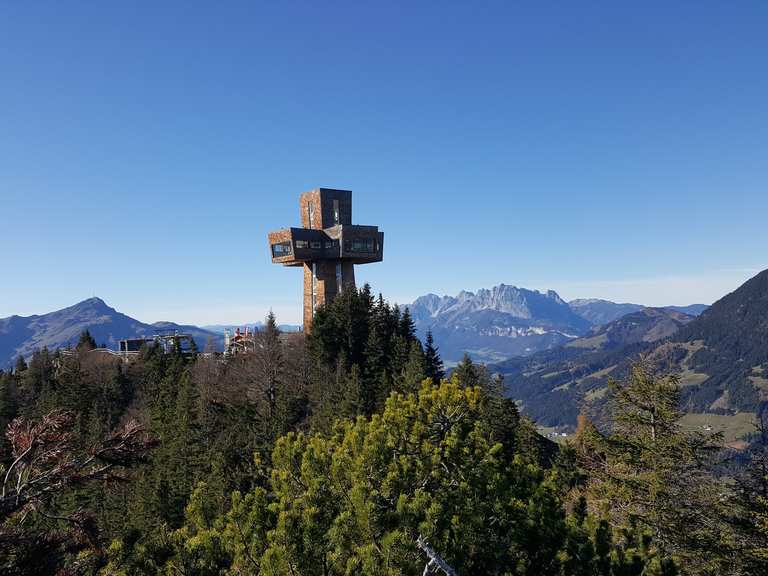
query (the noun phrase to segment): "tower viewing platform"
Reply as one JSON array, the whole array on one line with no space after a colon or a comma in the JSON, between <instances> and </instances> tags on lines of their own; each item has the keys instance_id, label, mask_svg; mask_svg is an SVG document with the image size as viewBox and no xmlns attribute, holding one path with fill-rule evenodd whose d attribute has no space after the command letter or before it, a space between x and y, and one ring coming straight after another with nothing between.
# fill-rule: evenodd
<instances>
[{"instance_id":1,"label":"tower viewing platform","mask_svg":"<svg viewBox=\"0 0 768 576\"><path fill-rule=\"evenodd\" d=\"M304 290L303 319L305 332L309 331L314 313L318 306L328 303L347 286L355 286L354 265L383 261L383 233L375 226L352 225L352 191L320 188L301 194L299 201L302 227L298 228L288 228L270 232L269 239L272 261L285 266L304 267Z\"/></svg>"}]
</instances>

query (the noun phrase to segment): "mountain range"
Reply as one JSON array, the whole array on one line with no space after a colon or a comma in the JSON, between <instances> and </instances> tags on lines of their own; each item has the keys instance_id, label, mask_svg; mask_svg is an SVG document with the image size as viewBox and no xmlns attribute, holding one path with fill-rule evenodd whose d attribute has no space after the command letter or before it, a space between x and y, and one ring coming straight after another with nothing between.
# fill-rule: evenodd
<instances>
[{"instance_id":1,"label":"mountain range","mask_svg":"<svg viewBox=\"0 0 768 576\"><path fill-rule=\"evenodd\" d=\"M596 299L585 299L566 302L554 291L543 292L502 284L489 289L482 289L476 292L461 291L457 296L440 296L430 294L417 298L409 307L418 332L423 338L427 330L431 330L446 365L456 364L466 352L481 362L498 362L514 356L527 356L545 350L554 349L568 342L589 334L594 327L609 323L627 314L641 311L647 307L637 304L617 303ZM691 315L697 315L708 306L701 304L684 307L668 307L663 309Z\"/></svg>"},{"instance_id":2,"label":"mountain range","mask_svg":"<svg viewBox=\"0 0 768 576\"><path fill-rule=\"evenodd\" d=\"M610 301L599 299L576 299L569 301L569 305L576 314L587 320L593 325L601 325L609 323L627 314L639 311L647 307L646 306L630 303L615 303ZM708 306L704 304L694 304L686 306L667 306L663 309L679 312L693 316L697 316L703 312Z\"/></svg>"},{"instance_id":3,"label":"mountain range","mask_svg":"<svg viewBox=\"0 0 768 576\"><path fill-rule=\"evenodd\" d=\"M715 415L730 422L748 423L768 399L768 269L709 307L702 305L657 308L598 300L564 301L555 291L540 292L503 284L474 292L461 291L456 297L431 294L418 298L409 308L420 335L431 329L446 365L451 366L466 352L489 364L490 371L504 375L508 393L520 402L523 411L545 426L572 428L581 409L599 413L605 401L609 378L624 378L632 365L641 356L656 366L679 375L684 409L691 418L706 417L707 422ZM27 357L38 347L59 348L75 345L82 330L88 329L98 344L116 349L120 339L173 331L191 334L201 349L209 342L217 349L222 349L224 324L201 328L168 322L144 323L119 312L98 298L93 298L48 314L0 319L0 369L10 366L19 355Z\"/></svg>"},{"instance_id":4,"label":"mountain range","mask_svg":"<svg viewBox=\"0 0 768 576\"><path fill-rule=\"evenodd\" d=\"M610 322L628 313L645 309L642 305L617 303L595 299L566 302L554 291L542 292L501 284L491 289L482 289L476 292L461 291L456 297L430 294L419 298L409 307L418 331L423 338L427 329L432 331L446 365L453 365L467 352L480 361L498 363L515 356L525 356L552 349L589 334L594 327ZM98 298L90 298L72 306L51 313L26 317L16 316L0 319L0 368L9 366L19 355L27 357L37 348L47 347L51 349L73 345L83 330L88 328L98 344L117 349L119 339L153 335L160 332L176 331L191 334L201 349L210 341L216 349L222 349L224 329L236 327L222 324L199 327L168 322L144 323L119 312ZM701 304L678 309L695 314L707 307ZM300 326L280 325L284 332L300 331ZM259 327L263 322L255 322L245 325Z\"/></svg>"},{"instance_id":5,"label":"mountain range","mask_svg":"<svg viewBox=\"0 0 768 576\"><path fill-rule=\"evenodd\" d=\"M543 293L502 284L491 289L482 289L475 293L462 290L456 297L430 294L418 298L409 308L418 332L423 336L426 330L431 330L444 360L449 364L460 359L465 352L482 361L498 361L509 357L530 354L540 350L555 347L588 331L591 325L588 321L578 315L553 290Z\"/></svg>"},{"instance_id":6,"label":"mountain range","mask_svg":"<svg viewBox=\"0 0 768 576\"><path fill-rule=\"evenodd\" d=\"M749 422L768 398L768 269L707 308L698 318L669 309L645 309L628 314L558 348L539 352L526 358L512 358L489 368L503 375L509 394L519 400L524 410L541 425L572 427L580 410L599 413L606 396L609 378L621 379L627 375L632 363L643 357L654 367L677 375L680 380L683 409L693 421L718 419L734 423Z\"/></svg>"},{"instance_id":7,"label":"mountain range","mask_svg":"<svg viewBox=\"0 0 768 576\"><path fill-rule=\"evenodd\" d=\"M223 348L223 338L220 334L189 325L181 325L170 322L144 323L119 312L107 305L103 300L94 297L74 305L51 313L24 317L16 316L0 319L0 368L9 367L19 355L27 357L36 349L46 347L50 349L62 348L76 344L80 334L84 330L88 329L98 345L116 349L120 339L154 335L159 332L177 331L193 336L199 348L205 347L209 339L217 349Z\"/></svg>"}]
</instances>

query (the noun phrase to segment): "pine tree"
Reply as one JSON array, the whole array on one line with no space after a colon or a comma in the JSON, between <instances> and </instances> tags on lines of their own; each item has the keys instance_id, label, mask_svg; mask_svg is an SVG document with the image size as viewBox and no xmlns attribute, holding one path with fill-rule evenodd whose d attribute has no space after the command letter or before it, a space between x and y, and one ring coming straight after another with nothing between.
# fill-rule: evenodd
<instances>
[{"instance_id":1,"label":"pine tree","mask_svg":"<svg viewBox=\"0 0 768 576\"><path fill-rule=\"evenodd\" d=\"M453 371L452 376L456 378L461 385L467 387L481 386L483 384L482 379L483 374L480 369L472 360L468 353L465 352L462 359Z\"/></svg>"},{"instance_id":2,"label":"pine tree","mask_svg":"<svg viewBox=\"0 0 768 576\"><path fill-rule=\"evenodd\" d=\"M19 355L16 360L14 369L14 373L18 376L27 369L27 364L23 356Z\"/></svg>"},{"instance_id":3,"label":"pine tree","mask_svg":"<svg viewBox=\"0 0 768 576\"><path fill-rule=\"evenodd\" d=\"M391 350L386 354L388 371L391 377L392 385L393 389L404 390L404 374L411 352L409 343L400 335L395 332L391 339L388 347Z\"/></svg>"},{"instance_id":4,"label":"pine tree","mask_svg":"<svg viewBox=\"0 0 768 576\"><path fill-rule=\"evenodd\" d=\"M13 374L0 371L0 468L2 468L3 458L10 455L9 448L5 434L9 424L19 415L19 393L15 376Z\"/></svg>"},{"instance_id":5,"label":"pine tree","mask_svg":"<svg viewBox=\"0 0 768 576\"><path fill-rule=\"evenodd\" d=\"M395 389L398 391L407 393L411 392L415 392L419 390L423 381L426 377L426 366L425 357L420 342L415 338L411 343L407 362L403 368L402 375L398 380L398 384Z\"/></svg>"},{"instance_id":6,"label":"pine tree","mask_svg":"<svg viewBox=\"0 0 768 576\"><path fill-rule=\"evenodd\" d=\"M505 453L508 457L512 457L514 453L519 452L521 448L519 441L520 424L521 420L519 411L514 400L505 396L503 377L499 374L488 380L488 385L484 390L484 408L483 412L486 423L494 439L503 445Z\"/></svg>"},{"instance_id":7,"label":"pine tree","mask_svg":"<svg viewBox=\"0 0 768 576\"><path fill-rule=\"evenodd\" d=\"M372 414L388 394L391 388L390 372L390 357L387 352L389 342L387 337L389 327L390 311L384 300L380 297L370 316L370 323L368 331L368 337L365 347L365 361L363 365L363 386L361 398L363 414L368 415Z\"/></svg>"},{"instance_id":8,"label":"pine tree","mask_svg":"<svg viewBox=\"0 0 768 576\"><path fill-rule=\"evenodd\" d=\"M339 403L334 406L334 411L333 416L336 418L353 418L363 413L362 409L361 386L361 378L358 366L354 365L348 372L341 371L342 377L340 381L342 388L342 395Z\"/></svg>"},{"instance_id":9,"label":"pine tree","mask_svg":"<svg viewBox=\"0 0 768 576\"><path fill-rule=\"evenodd\" d=\"M253 355L256 371L254 384L256 388L251 394L259 396L257 404L261 401L267 407L263 414L265 425L264 433L266 438L272 439L284 431L286 406L279 406L282 394L282 385L284 362L280 334L274 313L270 310L263 329L255 335L256 347Z\"/></svg>"},{"instance_id":10,"label":"pine tree","mask_svg":"<svg viewBox=\"0 0 768 576\"><path fill-rule=\"evenodd\" d=\"M176 383L177 390L173 414L173 418L166 444L162 449L167 471L166 479L170 490L165 496L168 500L169 515L168 520L173 524L180 522L187 499L195 483L203 477L206 472L206 463L203 454L203 431L200 426L200 410L198 390L188 371L185 371Z\"/></svg>"},{"instance_id":11,"label":"pine tree","mask_svg":"<svg viewBox=\"0 0 768 576\"><path fill-rule=\"evenodd\" d=\"M586 496L596 515L608 519L612 526L629 528L641 541L646 530L654 535L652 544L634 546L642 558L655 557L661 574L672 569L668 562L674 557L682 557L691 573L724 572L725 564L717 565L728 553L721 554L731 545L730 531L725 522L724 503L720 495L728 491L712 474L713 458L719 447L703 434L685 432L680 429L679 386L677 376L658 376L647 364L639 363L632 367L629 379L621 384L612 380L610 404L613 425L609 434L602 433L588 422L583 422L576 439L582 465L590 476ZM703 524L701 514L706 509L707 523Z\"/></svg>"},{"instance_id":12,"label":"pine tree","mask_svg":"<svg viewBox=\"0 0 768 576\"><path fill-rule=\"evenodd\" d=\"M426 336L424 353L425 357L425 373L427 378L430 378L433 384L439 384L445 376L443 364L439 354L439 349L435 346L432 332L428 330Z\"/></svg>"},{"instance_id":13,"label":"pine tree","mask_svg":"<svg viewBox=\"0 0 768 576\"><path fill-rule=\"evenodd\" d=\"M88 329L84 329L80 335L75 349L79 352L86 352L97 348L96 342Z\"/></svg>"},{"instance_id":14,"label":"pine tree","mask_svg":"<svg viewBox=\"0 0 768 576\"><path fill-rule=\"evenodd\" d=\"M416 339L416 331L414 323L408 307L406 307L400 318L398 333L410 344Z\"/></svg>"},{"instance_id":15,"label":"pine tree","mask_svg":"<svg viewBox=\"0 0 768 576\"><path fill-rule=\"evenodd\" d=\"M740 539L744 544L743 551L749 573L768 573L768 404L763 404L757 414L755 437L747 452L749 463L737 470L735 476L736 488L733 499L735 523L739 529Z\"/></svg>"},{"instance_id":16,"label":"pine tree","mask_svg":"<svg viewBox=\"0 0 768 576\"><path fill-rule=\"evenodd\" d=\"M294 573L314 576L349 574L372 576L382 574L414 574L421 558L413 542L421 534L461 574L560 576L560 553L565 541L564 511L556 493L545 483L543 473L535 467L501 458L482 421L482 390L444 381L438 386L423 386L417 395L392 394L381 414L340 423L329 436L292 433L278 440L272 457L273 467L268 493L261 487L249 494L248 513L237 513L238 525L223 529L225 534L243 536L236 549L241 567L252 573L278 575ZM240 510L245 499L238 494L233 496L233 510ZM227 525L234 519L228 515L222 522ZM190 538L187 546L195 546L196 539Z\"/></svg>"},{"instance_id":17,"label":"pine tree","mask_svg":"<svg viewBox=\"0 0 768 576\"><path fill-rule=\"evenodd\" d=\"M18 372L21 376L19 380L19 391L21 399L21 409L22 415L31 418L39 417L56 408L56 384L54 376L55 371L54 360L47 347L34 351L27 367L24 371Z\"/></svg>"}]
</instances>

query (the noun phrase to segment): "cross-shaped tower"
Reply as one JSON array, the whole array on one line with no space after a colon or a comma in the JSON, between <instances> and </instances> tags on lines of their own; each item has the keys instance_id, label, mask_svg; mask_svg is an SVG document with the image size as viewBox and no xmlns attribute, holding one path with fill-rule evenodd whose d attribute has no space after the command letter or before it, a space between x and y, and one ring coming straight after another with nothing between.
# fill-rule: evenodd
<instances>
[{"instance_id":1,"label":"cross-shaped tower","mask_svg":"<svg viewBox=\"0 0 768 576\"><path fill-rule=\"evenodd\" d=\"M375 226L352 225L352 191L319 188L302 194L299 199L302 227L283 229L269 233L272 261L287 266L304 266L304 298L303 315L305 332L309 331L314 313L317 307L329 302L347 286L355 286L354 265L381 261L383 257L383 233Z\"/></svg>"}]
</instances>

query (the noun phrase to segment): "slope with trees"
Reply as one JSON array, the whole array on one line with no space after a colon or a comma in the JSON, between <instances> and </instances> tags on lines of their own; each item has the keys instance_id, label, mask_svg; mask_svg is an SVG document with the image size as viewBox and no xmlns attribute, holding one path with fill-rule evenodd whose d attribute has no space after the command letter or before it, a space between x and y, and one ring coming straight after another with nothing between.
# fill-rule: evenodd
<instances>
[{"instance_id":1,"label":"slope with trees","mask_svg":"<svg viewBox=\"0 0 768 576\"><path fill-rule=\"evenodd\" d=\"M649 444L645 426L585 427L576 445L559 447L538 436L534 423L520 415L502 380L466 356L446 381L435 342L417 340L410 316L365 289L348 291L317 312L311 335L281 335L271 314L252 352L227 358L146 347L133 364L94 360L88 333L68 354L42 349L0 377L0 417L9 428L0 460L10 480L22 470L15 462L31 443L18 443L19 432L41 431L73 476L11 510L0 525L0 568L7 574L234 574L373 575L423 574L439 561L456 574L543 575L745 575L765 569L764 501L757 454L742 483L722 483L715 473L723 463L693 456L700 447L671 427ZM697 541L674 539L674 528L697 512L712 511L708 525L722 546L712 548L709 561L700 559L705 530L688 530ZM694 481L698 484L678 518L662 507ZM675 398L658 400L665 425L673 415ZM113 451L134 431L142 433L134 449ZM47 456L30 469L39 476L58 461ZM642 419L646 415L613 400L606 405L628 413ZM44 569L28 559L46 560ZM645 503L637 511L626 503ZM711 503L713 493L725 501Z\"/></svg>"}]
</instances>

